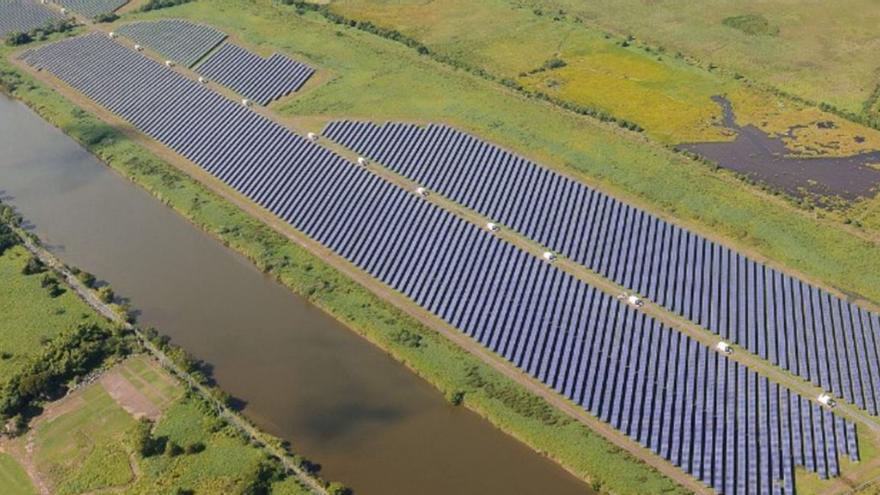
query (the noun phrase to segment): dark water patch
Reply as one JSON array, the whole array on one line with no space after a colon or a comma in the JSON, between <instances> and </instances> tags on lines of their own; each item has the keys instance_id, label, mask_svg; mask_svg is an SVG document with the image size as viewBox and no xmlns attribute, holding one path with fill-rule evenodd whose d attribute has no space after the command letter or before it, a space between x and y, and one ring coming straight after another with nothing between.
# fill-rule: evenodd
<instances>
[{"instance_id":1,"label":"dark water patch","mask_svg":"<svg viewBox=\"0 0 880 495\"><path fill-rule=\"evenodd\" d=\"M880 150L844 157L793 157L781 137L771 136L754 125L739 126L736 122L732 106L728 100L720 96L716 96L712 99L723 108L722 125L736 132L736 138L730 142L712 142L680 144L677 148L695 153L724 167L797 197L810 196L820 201L830 196L835 196L849 201L872 197L880 184L880 171L869 166L880 162ZM794 129L789 129L790 136Z\"/></svg>"},{"instance_id":2,"label":"dark water patch","mask_svg":"<svg viewBox=\"0 0 880 495\"><path fill-rule=\"evenodd\" d=\"M548 459L527 448L466 409L449 405L440 393L389 356L323 312L261 273L247 260L222 245L132 183L100 163L77 144L22 105L0 95L0 191L33 225L33 230L67 262L108 281L142 311L138 322L145 327L153 326L209 365L213 377L222 388L240 400L244 413L260 427L292 444L295 451L322 465L325 477L354 486L358 495L385 494L590 494L588 487Z\"/></svg>"}]
</instances>

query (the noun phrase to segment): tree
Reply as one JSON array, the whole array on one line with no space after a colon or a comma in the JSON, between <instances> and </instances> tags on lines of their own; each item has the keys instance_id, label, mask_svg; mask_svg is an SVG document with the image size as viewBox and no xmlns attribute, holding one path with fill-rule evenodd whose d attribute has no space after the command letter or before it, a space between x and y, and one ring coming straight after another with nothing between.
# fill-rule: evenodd
<instances>
[{"instance_id":1,"label":"tree","mask_svg":"<svg viewBox=\"0 0 880 495\"><path fill-rule=\"evenodd\" d=\"M44 264L37 257L31 256L25 265L22 270L22 274L27 275L31 275L44 272L46 269Z\"/></svg>"},{"instance_id":2,"label":"tree","mask_svg":"<svg viewBox=\"0 0 880 495\"><path fill-rule=\"evenodd\" d=\"M13 32L8 35L6 40L6 44L12 46L16 46L26 44L32 41L32 37L28 33L22 32Z\"/></svg>"},{"instance_id":3,"label":"tree","mask_svg":"<svg viewBox=\"0 0 880 495\"><path fill-rule=\"evenodd\" d=\"M77 275L77 278L85 285L90 288L94 288L95 283L97 278L92 274L84 271L80 271Z\"/></svg>"},{"instance_id":4,"label":"tree","mask_svg":"<svg viewBox=\"0 0 880 495\"><path fill-rule=\"evenodd\" d=\"M180 455L184 453L184 449L180 445L172 441L168 441L165 443L165 447L164 451L167 456L171 457L175 457Z\"/></svg>"},{"instance_id":5,"label":"tree","mask_svg":"<svg viewBox=\"0 0 880 495\"><path fill-rule=\"evenodd\" d=\"M157 442L153 439L152 434L153 423L149 419L141 418L133 428L129 435L129 442L134 451L143 457L149 457L157 453L156 448Z\"/></svg>"},{"instance_id":6,"label":"tree","mask_svg":"<svg viewBox=\"0 0 880 495\"><path fill-rule=\"evenodd\" d=\"M98 296L101 301L105 303L112 303L115 297L115 293L109 285L105 285L98 290Z\"/></svg>"},{"instance_id":7,"label":"tree","mask_svg":"<svg viewBox=\"0 0 880 495\"><path fill-rule=\"evenodd\" d=\"M97 15L93 18L94 22L99 23L107 23L115 21L119 19L118 15L112 12L108 13L102 13Z\"/></svg>"},{"instance_id":8,"label":"tree","mask_svg":"<svg viewBox=\"0 0 880 495\"><path fill-rule=\"evenodd\" d=\"M327 486L327 490L330 495L352 495L352 490L346 486L338 482L332 482Z\"/></svg>"}]
</instances>

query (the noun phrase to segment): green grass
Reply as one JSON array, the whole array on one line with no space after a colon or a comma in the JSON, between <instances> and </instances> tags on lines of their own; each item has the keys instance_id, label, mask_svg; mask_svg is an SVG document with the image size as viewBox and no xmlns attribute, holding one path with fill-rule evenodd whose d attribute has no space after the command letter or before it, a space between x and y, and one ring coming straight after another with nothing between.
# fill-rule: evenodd
<instances>
[{"instance_id":1,"label":"green grass","mask_svg":"<svg viewBox=\"0 0 880 495\"><path fill-rule=\"evenodd\" d=\"M201 441L206 447L202 453L172 457L165 455L156 455L141 460L142 475L128 491L132 494L149 493L173 493L178 488L194 489L198 493L242 493L252 480L258 466L264 457L261 451L251 446L208 412L204 404L193 399L185 399L172 405L157 424L154 435L167 438L183 447Z\"/></svg>"},{"instance_id":2,"label":"green grass","mask_svg":"<svg viewBox=\"0 0 880 495\"><path fill-rule=\"evenodd\" d=\"M780 115L776 122L786 124L782 131L821 120L835 121L839 130L831 135L822 133L806 136L799 133L789 141L804 141L795 150L811 146L834 147L842 133L844 142L853 143L855 135L868 138L857 150L877 149L880 133L859 124L845 125L848 121L812 106L819 119L811 119L770 87L771 81L756 85L744 78L735 64L728 66L726 57L694 59L686 49L674 49L653 37L669 24L652 22L642 33L602 28L602 18L615 19L616 5L594 12L593 3L574 0L540 1L487 0L479 3L465 0L331 0L330 9L352 19L369 21L385 28L397 30L427 46L436 55L452 63L480 69L498 78L515 80L529 90L541 92L563 102L596 109L640 125L650 137L663 143L728 140L731 134L718 126L720 109L709 100L712 95L747 92L750 99L762 99ZM760 12L739 11L721 19L715 12L695 5L675 10L641 2L630 10L652 10L654 15L674 16L674 22L683 22L678 13L709 13L722 31L754 45L779 35L778 12L772 12L774 20ZM761 126L764 112L734 100L734 109L745 122ZM562 70L537 71L550 58L561 58L569 64ZM711 41L700 46L713 45L712 56L720 51ZM801 95L819 102L825 100L812 95ZM783 44L787 54L794 47ZM691 25L676 26L683 32ZM632 14L637 19L649 15ZM681 38L691 34L679 32Z\"/></svg>"},{"instance_id":3,"label":"green grass","mask_svg":"<svg viewBox=\"0 0 880 495\"><path fill-rule=\"evenodd\" d=\"M128 453L122 445L125 433L134 426L135 420L113 400L100 385L92 385L82 392L83 405L51 421L39 424L34 433L36 449L35 460L37 467L46 477L59 494L73 495L93 490L123 485L131 481L133 476L128 460Z\"/></svg>"},{"instance_id":4,"label":"green grass","mask_svg":"<svg viewBox=\"0 0 880 495\"><path fill-rule=\"evenodd\" d=\"M4 453L0 453L0 492L9 495L36 495L36 491L33 486L27 474L14 458Z\"/></svg>"},{"instance_id":5,"label":"green grass","mask_svg":"<svg viewBox=\"0 0 880 495\"><path fill-rule=\"evenodd\" d=\"M43 275L37 274L28 276L22 275L21 271L29 258L27 251L19 245L5 252L0 258L0 386L4 383L4 377L13 373L29 359L38 353L43 342L54 337L66 329L74 328L78 323L102 321L71 290L53 299L46 288L41 287L40 280Z\"/></svg>"},{"instance_id":6,"label":"green grass","mask_svg":"<svg viewBox=\"0 0 880 495\"><path fill-rule=\"evenodd\" d=\"M726 92L732 81L692 66L673 56L647 53L635 46L622 47L619 39L607 39L601 31L589 29L567 17L553 14L535 15L531 9L513 7L503 0L422 2L418 0L338 0L331 3L333 10L355 19L362 19L393 28L418 39L438 54L471 67L478 67L499 77L515 79L529 89L543 92L562 99L601 110L640 125L654 138L669 143L717 140L726 139L720 129L711 124L720 117L720 108L710 100L710 96ZM568 62L566 68L527 75L553 56Z\"/></svg>"},{"instance_id":7,"label":"green grass","mask_svg":"<svg viewBox=\"0 0 880 495\"><path fill-rule=\"evenodd\" d=\"M664 46L668 52L681 51L707 62L713 62L784 90L815 101L825 101L858 113L878 81L876 52L880 45L875 33L880 14L871 0L840 0L831 8L823 2L793 2L786 0L709 0L698 2L683 0L668 0L661 3L638 0L602 0L587 2L580 0L529 0L526 4L550 11L560 9L585 19L587 23L625 35L630 35ZM768 29L779 28L777 36L756 36L747 31L756 27L755 18L766 18ZM723 21L733 18L747 20L748 30L733 29Z\"/></svg>"}]
</instances>

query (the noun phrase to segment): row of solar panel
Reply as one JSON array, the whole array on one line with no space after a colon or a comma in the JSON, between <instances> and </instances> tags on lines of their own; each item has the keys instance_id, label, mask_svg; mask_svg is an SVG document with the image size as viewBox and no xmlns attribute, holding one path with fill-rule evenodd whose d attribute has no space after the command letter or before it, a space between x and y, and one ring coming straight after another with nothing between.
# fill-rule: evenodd
<instances>
[{"instance_id":1,"label":"row of solar panel","mask_svg":"<svg viewBox=\"0 0 880 495\"><path fill-rule=\"evenodd\" d=\"M64 16L59 12L31 0L0 0L0 37L4 37L11 33L18 32L27 32L41 27L53 21L64 19Z\"/></svg>"},{"instance_id":2,"label":"row of solar panel","mask_svg":"<svg viewBox=\"0 0 880 495\"><path fill-rule=\"evenodd\" d=\"M270 102L288 95L299 90L314 73L314 69L304 64L277 53L265 58L232 43L225 43L195 69L199 74L230 88L239 94L261 105L266 105Z\"/></svg>"},{"instance_id":3,"label":"row of solar panel","mask_svg":"<svg viewBox=\"0 0 880 495\"><path fill-rule=\"evenodd\" d=\"M126 4L129 0L52 0L56 3L72 11L90 19L102 14L112 13Z\"/></svg>"},{"instance_id":4,"label":"row of solar panel","mask_svg":"<svg viewBox=\"0 0 880 495\"><path fill-rule=\"evenodd\" d=\"M163 19L155 21L143 21L126 24L118 28L117 32L137 43L156 51L168 59L190 68L226 39L226 34L212 27L178 19Z\"/></svg>"},{"instance_id":5,"label":"row of solar panel","mask_svg":"<svg viewBox=\"0 0 880 495\"><path fill-rule=\"evenodd\" d=\"M724 493L794 493L794 465L801 465L826 477L839 474L839 454L859 455L855 426L639 312L440 208L409 193L308 140L104 36L94 34L58 42L27 53L26 63L49 71L150 136L163 143L386 284L400 292L642 444Z\"/></svg>"},{"instance_id":6,"label":"row of solar panel","mask_svg":"<svg viewBox=\"0 0 880 495\"><path fill-rule=\"evenodd\" d=\"M880 371L878 353L880 322L878 316L797 279L749 259L729 249L483 141L446 126L390 123L381 126L362 122L332 122L323 131L330 138L443 195L517 231L751 351L876 415L880 409Z\"/></svg>"}]
</instances>

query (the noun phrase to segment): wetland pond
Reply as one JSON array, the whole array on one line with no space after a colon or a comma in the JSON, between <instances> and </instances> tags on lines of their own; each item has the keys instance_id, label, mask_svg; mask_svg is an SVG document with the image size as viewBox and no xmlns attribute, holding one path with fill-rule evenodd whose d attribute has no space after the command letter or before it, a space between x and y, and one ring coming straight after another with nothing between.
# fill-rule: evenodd
<instances>
[{"instance_id":1,"label":"wetland pond","mask_svg":"<svg viewBox=\"0 0 880 495\"><path fill-rule=\"evenodd\" d=\"M716 96L712 99L723 108L723 126L736 132L735 140L728 142L713 142L682 144L677 147L697 154L717 163L722 167L741 173L797 197L803 197L805 193L817 196L837 196L850 201L873 196L880 181L880 169L874 168L880 161L880 150L844 157L792 157L782 138L769 135L754 125L741 126L736 123L732 105L724 97Z\"/></svg>"},{"instance_id":2,"label":"wetland pond","mask_svg":"<svg viewBox=\"0 0 880 495\"><path fill-rule=\"evenodd\" d=\"M587 486L554 463L506 435L469 410L449 405L439 392L373 345L257 270L251 263L193 226L144 191L107 167L25 106L0 94L0 196L18 209L34 232L63 260L106 280L138 310L140 326L153 326L212 367L215 379L222 388L245 403L243 413L265 430L291 442L295 451L322 465L324 477L352 486L358 494L591 494Z\"/></svg>"}]
</instances>

